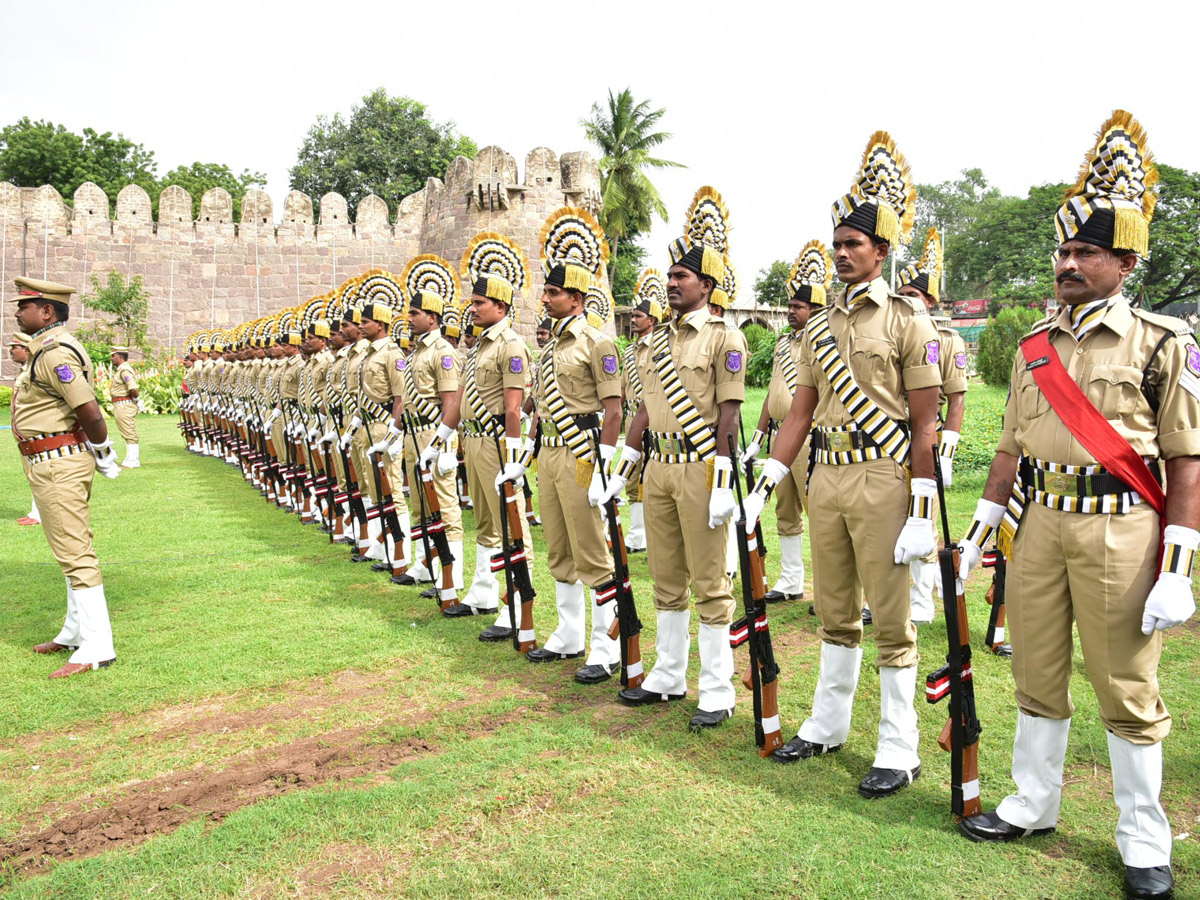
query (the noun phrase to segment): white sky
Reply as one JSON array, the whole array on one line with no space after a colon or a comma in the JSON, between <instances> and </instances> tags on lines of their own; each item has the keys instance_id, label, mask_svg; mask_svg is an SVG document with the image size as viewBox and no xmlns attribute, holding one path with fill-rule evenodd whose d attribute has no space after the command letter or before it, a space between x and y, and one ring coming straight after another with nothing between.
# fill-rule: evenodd
<instances>
[{"instance_id":1,"label":"white sky","mask_svg":"<svg viewBox=\"0 0 1200 900\"><path fill-rule=\"evenodd\" d=\"M690 167L653 174L673 219L649 236L650 263L661 266L695 188L710 183L722 192L731 211L731 252L746 291L760 268L795 255L812 236L829 240L829 203L848 188L870 132L882 128L892 132L919 182L937 183L975 165L1005 192L1023 194L1030 184L1073 179L1094 132L1114 107L1126 107L1142 120L1159 160L1200 170L1200 125L1195 37L1200 31L1200 6L1194 0L880 3L634 2L310 2L61 2L51 6L5 0L1 7L0 124L25 116L122 133L156 152L159 174L197 160L265 171L278 214L289 186L287 172L318 113L344 112L376 86L423 101L436 121L452 120L481 146L497 143L518 159L540 144L562 152L589 148L578 123L609 88L625 88L667 110L663 126L674 135L661 153Z\"/></svg>"}]
</instances>

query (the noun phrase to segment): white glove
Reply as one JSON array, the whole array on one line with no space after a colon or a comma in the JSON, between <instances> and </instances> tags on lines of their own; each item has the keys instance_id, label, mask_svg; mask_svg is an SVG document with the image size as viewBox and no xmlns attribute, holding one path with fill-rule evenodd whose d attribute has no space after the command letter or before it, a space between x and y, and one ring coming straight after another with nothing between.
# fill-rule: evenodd
<instances>
[{"instance_id":1,"label":"white glove","mask_svg":"<svg viewBox=\"0 0 1200 900\"><path fill-rule=\"evenodd\" d=\"M418 464L421 469L428 469L435 459L441 455L449 439L455 431L444 423L439 425L434 437L419 455ZM441 464L439 461L439 474L446 474L441 471Z\"/></svg>"},{"instance_id":2,"label":"white glove","mask_svg":"<svg viewBox=\"0 0 1200 900\"><path fill-rule=\"evenodd\" d=\"M998 527L1003 517L1006 507L981 498L978 502L971 526L968 531L968 536L974 531L981 539L973 540L969 539L959 542L960 556L958 578L965 583L972 569L978 566L982 558L983 545L986 541L988 535Z\"/></svg>"},{"instance_id":3,"label":"white glove","mask_svg":"<svg viewBox=\"0 0 1200 900\"><path fill-rule=\"evenodd\" d=\"M908 564L914 559L925 556L936 549L937 545L933 527L932 504L936 496L936 481L928 478L912 478L911 494L914 499L928 501L930 517L916 516L910 515L897 540L894 550L894 563L899 564Z\"/></svg>"},{"instance_id":4,"label":"white glove","mask_svg":"<svg viewBox=\"0 0 1200 900\"><path fill-rule=\"evenodd\" d=\"M941 442L939 450L940 464L942 479L945 488L951 488L953 481L953 453L960 440L960 432L944 430L941 437Z\"/></svg>"},{"instance_id":5,"label":"white glove","mask_svg":"<svg viewBox=\"0 0 1200 900\"><path fill-rule=\"evenodd\" d=\"M1141 629L1144 635L1149 635L1155 630L1165 630L1187 621L1195 612L1196 608L1193 596L1190 576L1181 572L1161 571L1145 603ZM1168 525L1164 530L1164 543L1174 544L1194 553L1200 546L1200 532L1179 525Z\"/></svg>"},{"instance_id":6,"label":"white glove","mask_svg":"<svg viewBox=\"0 0 1200 900\"><path fill-rule=\"evenodd\" d=\"M710 492L708 528L714 529L727 523L732 517L737 507L732 487L720 485L723 479L725 485L731 484L732 476L732 461L729 457L719 456L715 459L714 474L714 486Z\"/></svg>"},{"instance_id":7,"label":"white glove","mask_svg":"<svg viewBox=\"0 0 1200 900\"><path fill-rule=\"evenodd\" d=\"M339 447L343 450L347 450L352 442L355 433L362 425L361 419L357 416L353 416L351 420L339 441Z\"/></svg>"},{"instance_id":8,"label":"white glove","mask_svg":"<svg viewBox=\"0 0 1200 900\"><path fill-rule=\"evenodd\" d=\"M308 429L306 434L308 442L311 444L317 442L320 435L319 429L314 425Z\"/></svg>"},{"instance_id":9,"label":"white glove","mask_svg":"<svg viewBox=\"0 0 1200 900\"><path fill-rule=\"evenodd\" d=\"M147 409L143 400L140 394L136 401L136 405L139 412L145 413Z\"/></svg>"},{"instance_id":10,"label":"white glove","mask_svg":"<svg viewBox=\"0 0 1200 900\"><path fill-rule=\"evenodd\" d=\"M756 492L752 492L743 499L743 508L746 519L746 528L747 534L752 533L765 506L766 498L763 494Z\"/></svg>"},{"instance_id":11,"label":"white glove","mask_svg":"<svg viewBox=\"0 0 1200 900\"><path fill-rule=\"evenodd\" d=\"M331 426L329 430L320 436L320 442L328 444L332 444L337 438L337 431Z\"/></svg>"},{"instance_id":12,"label":"white glove","mask_svg":"<svg viewBox=\"0 0 1200 900\"><path fill-rule=\"evenodd\" d=\"M611 461L616 453L614 445L599 444L599 459L594 469L587 495L590 507L598 507L606 489L607 478L602 478L602 474L608 477Z\"/></svg>"},{"instance_id":13,"label":"white glove","mask_svg":"<svg viewBox=\"0 0 1200 900\"><path fill-rule=\"evenodd\" d=\"M495 487L499 493L504 482L512 482L515 487L520 487L527 469L522 460L525 456L526 448L525 440L521 438L505 437L506 462L502 469L495 479Z\"/></svg>"},{"instance_id":14,"label":"white glove","mask_svg":"<svg viewBox=\"0 0 1200 900\"><path fill-rule=\"evenodd\" d=\"M453 453L442 451L437 454L436 461L437 474L442 476L449 475L457 469L458 465L457 456Z\"/></svg>"},{"instance_id":15,"label":"white glove","mask_svg":"<svg viewBox=\"0 0 1200 900\"><path fill-rule=\"evenodd\" d=\"M100 444L96 444L89 440L87 444L95 459L96 466L106 478L115 479L120 475L121 470L111 437Z\"/></svg>"},{"instance_id":16,"label":"white glove","mask_svg":"<svg viewBox=\"0 0 1200 900\"><path fill-rule=\"evenodd\" d=\"M788 472L788 467L772 457L766 460L758 482L744 499L743 506L746 517L746 529L748 534L753 531L766 504L768 492L775 487Z\"/></svg>"},{"instance_id":17,"label":"white glove","mask_svg":"<svg viewBox=\"0 0 1200 900\"><path fill-rule=\"evenodd\" d=\"M627 445L623 445L620 460L615 470L608 480L607 489L603 491L599 499L599 505L606 505L624 489L628 481L628 474L634 470L637 464L642 458L642 452L633 449Z\"/></svg>"},{"instance_id":18,"label":"white glove","mask_svg":"<svg viewBox=\"0 0 1200 900\"><path fill-rule=\"evenodd\" d=\"M264 430L271 430L276 420L282 415L282 411L279 409L273 409L267 420L264 424Z\"/></svg>"},{"instance_id":19,"label":"white glove","mask_svg":"<svg viewBox=\"0 0 1200 900\"><path fill-rule=\"evenodd\" d=\"M366 455L374 457L388 450L388 444L385 438L369 446Z\"/></svg>"},{"instance_id":20,"label":"white glove","mask_svg":"<svg viewBox=\"0 0 1200 900\"><path fill-rule=\"evenodd\" d=\"M753 435L751 440L741 455L739 461L743 467L748 462L755 460L758 456L761 450L762 442L764 435L760 430L756 430Z\"/></svg>"}]
</instances>

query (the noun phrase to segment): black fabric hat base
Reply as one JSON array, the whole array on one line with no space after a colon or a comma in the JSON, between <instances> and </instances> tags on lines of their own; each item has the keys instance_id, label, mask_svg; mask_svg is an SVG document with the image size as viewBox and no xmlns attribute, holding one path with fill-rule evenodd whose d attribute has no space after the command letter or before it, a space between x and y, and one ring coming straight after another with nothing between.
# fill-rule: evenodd
<instances>
[{"instance_id":1,"label":"black fabric hat base","mask_svg":"<svg viewBox=\"0 0 1200 900\"><path fill-rule=\"evenodd\" d=\"M1102 208L1094 211L1072 239L1108 249L1114 249L1115 213L1110 209Z\"/></svg>"},{"instance_id":2,"label":"black fabric hat base","mask_svg":"<svg viewBox=\"0 0 1200 900\"><path fill-rule=\"evenodd\" d=\"M864 233L875 239L881 239L876 232L878 208L875 204L870 203L856 207L853 212L839 223L838 227L847 226Z\"/></svg>"},{"instance_id":3,"label":"black fabric hat base","mask_svg":"<svg viewBox=\"0 0 1200 900\"><path fill-rule=\"evenodd\" d=\"M811 285L804 284L800 286L796 292L792 295L791 299L797 299L806 303L811 301L812 291Z\"/></svg>"}]
</instances>

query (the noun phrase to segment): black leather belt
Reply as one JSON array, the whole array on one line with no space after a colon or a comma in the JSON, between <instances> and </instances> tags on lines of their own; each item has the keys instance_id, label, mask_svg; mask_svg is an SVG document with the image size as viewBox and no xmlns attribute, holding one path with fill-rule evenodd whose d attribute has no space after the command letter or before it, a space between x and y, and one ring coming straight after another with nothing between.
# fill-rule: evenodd
<instances>
[{"instance_id":1,"label":"black leather belt","mask_svg":"<svg viewBox=\"0 0 1200 900\"><path fill-rule=\"evenodd\" d=\"M877 442L864 431L830 431L820 428L814 428L812 432L811 442L812 450L830 452L848 452L878 447Z\"/></svg>"},{"instance_id":2,"label":"black leather belt","mask_svg":"<svg viewBox=\"0 0 1200 900\"><path fill-rule=\"evenodd\" d=\"M1062 496L1093 497L1131 492L1136 490L1114 474L1104 471L1091 475L1059 473L1047 471L1033 466L1026 458L1022 458L1019 465L1019 474L1023 484L1033 489ZM1147 464L1156 481L1162 485L1161 465L1157 459Z\"/></svg>"},{"instance_id":3,"label":"black leather belt","mask_svg":"<svg viewBox=\"0 0 1200 900\"><path fill-rule=\"evenodd\" d=\"M588 432L599 428L601 423L598 413L576 415L571 417L579 431ZM552 419L547 418L538 420L544 436L551 438L560 437L559 429Z\"/></svg>"}]
</instances>

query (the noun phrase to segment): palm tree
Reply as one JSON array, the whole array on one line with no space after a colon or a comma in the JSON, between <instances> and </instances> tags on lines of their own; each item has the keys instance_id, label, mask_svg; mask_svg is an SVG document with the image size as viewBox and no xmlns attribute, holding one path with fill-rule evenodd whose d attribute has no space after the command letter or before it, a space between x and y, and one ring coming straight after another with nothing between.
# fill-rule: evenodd
<instances>
[{"instance_id":1,"label":"palm tree","mask_svg":"<svg viewBox=\"0 0 1200 900\"><path fill-rule=\"evenodd\" d=\"M586 135L600 149L602 156L598 163L601 173L601 201L600 221L610 241L613 263L609 270L610 287L613 278L618 247L623 237L649 230L654 214L666 222L668 215L658 191L643 170L650 168L685 167L682 163L651 157L650 151L672 137L670 133L653 130L666 109L651 110L648 99L636 104L629 87L614 96L610 88L606 108L600 103L593 104L590 118L581 121Z\"/></svg>"}]
</instances>

